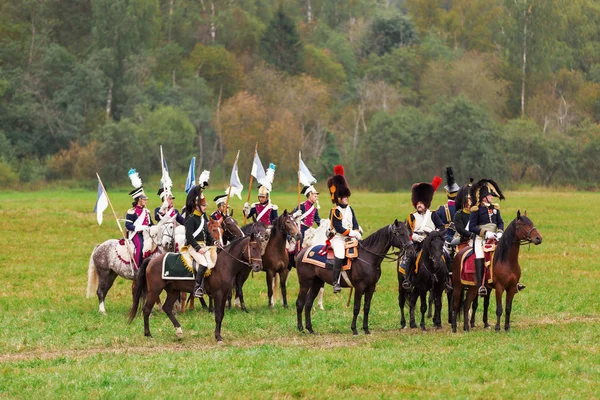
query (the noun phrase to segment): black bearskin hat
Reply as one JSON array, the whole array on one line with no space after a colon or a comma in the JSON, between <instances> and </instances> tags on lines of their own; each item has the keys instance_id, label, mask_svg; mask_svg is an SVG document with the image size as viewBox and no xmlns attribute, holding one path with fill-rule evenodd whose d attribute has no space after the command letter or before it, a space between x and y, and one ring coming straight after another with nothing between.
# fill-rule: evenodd
<instances>
[{"instance_id":1,"label":"black bearskin hat","mask_svg":"<svg viewBox=\"0 0 600 400\"><path fill-rule=\"evenodd\" d=\"M334 175L328 178L327 183L331 197L332 204L336 204L338 200L344 197L351 197L351 191L344 176L344 169L342 165L338 165L334 167Z\"/></svg>"},{"instance_id":2,"label":"black bearskin hat","mask_svg":"<svg viewBox=\"0 0 600 400\"><path fill-rule=\"evenodd\" d=\"M429 209L435 192L443 180L440 177L436 176L431 183L424 182L413 184L411 190L412 194L411 198L413 206L415 209L418 202L422 202L428 210Z\"/></svg>"},{"instance_id":3,"label":"black bearskin hat","mask_svg":"<svg viewBox=\"0 0 600 400\"><path fill-rule=\"evenodd\" d=\"M471 187L471 192L470 192L473 203L473 206L477 206L485 196L492 195L493 197L497 197L501 200L504 200L505 198L498 184L494 181L490 179L482 179Z\"/></svg>"}]
</instances>

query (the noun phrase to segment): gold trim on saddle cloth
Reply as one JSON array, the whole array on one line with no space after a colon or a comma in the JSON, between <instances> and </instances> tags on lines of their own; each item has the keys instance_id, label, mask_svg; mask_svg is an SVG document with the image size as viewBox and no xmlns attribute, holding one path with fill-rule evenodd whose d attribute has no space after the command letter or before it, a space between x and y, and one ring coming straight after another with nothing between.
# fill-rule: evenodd
<instances>
[{"instance_id":1,"label":"gold trim on saddle cloth","mask_svg":"<svg viewBox=\"0 0 600 400\"><path fill-rule=\"evenodd\" d=\"M189 246L185 246L181 249L180 253L182 261L185 267L191 272L193 271L193 262L194 262L193 258L189 252ZM207 246L206 248L208 249L212 263L208 267L204 275L206 277L210 276L212 270L215 266L217 258L217 246Z\"/></svg>"},{"instance_id":2,"label":"gold trim on saddle cloth","mask_svg":"<svg viewBox=\"0 0 600 400\"><path fill-rule=\"evenodd\" d=\"M466 259L471 255L475 257L474 251L471 249L464 252L461 257L460 266L460 270L461 284L469 286L475 286L477 282L473 281L469 281L462 279L462 274L465 262ZM495 244L494 249L489 253L490 257L490 261L485 261L485 266L489 271L489 277L487 283L492 284L493 282L493 264L495 249Z\"/></svg>"}]
</instances>

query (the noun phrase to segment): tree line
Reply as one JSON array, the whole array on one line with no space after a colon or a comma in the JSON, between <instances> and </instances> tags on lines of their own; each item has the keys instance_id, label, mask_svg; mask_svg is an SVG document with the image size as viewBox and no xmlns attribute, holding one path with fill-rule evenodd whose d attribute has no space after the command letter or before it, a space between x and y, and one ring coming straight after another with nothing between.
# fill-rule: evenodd
<instances>
[{"instance_id":1,"label":"tree line","mask_svg":"<svg viewBox=\"0 0 600 400\"><path fill-rule=\"evenodd\" d=\"M162 143L171 172L185 175L190 158L195 156L201 169L210 169L217 180L226 180L237 151L241 148L240 169L249 169L255 142L264 162L277 164L278 182L294 182L298 149L313 172L323 180L337 163L343 163L353 184L376 190L395 190L442 173L446 165L452 165L460 182L479 177L492 177L506 183L593 188L600 168L596 162L600 149L600 3L592 0L49 0L0 0L0 184L17 186L30 182L65 180L90 184L97 170L108 184L126 185L128 168L135 167L144 176L160 173L158 145Z\"/></svg>"}]
</instances>

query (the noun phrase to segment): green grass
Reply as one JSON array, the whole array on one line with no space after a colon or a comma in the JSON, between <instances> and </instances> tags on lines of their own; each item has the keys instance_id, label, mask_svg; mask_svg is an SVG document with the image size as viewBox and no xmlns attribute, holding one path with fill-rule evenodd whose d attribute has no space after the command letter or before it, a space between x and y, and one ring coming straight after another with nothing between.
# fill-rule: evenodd
<instances>
[{"instance_id":1,"label":"green grass","mask_svg":"<svg viewBox=\"0 0 600 400\"><path fill-rule=\"evenodd\" d=\"M510 333L497 333L477 327L470 334L452 334L447 323L441 331L399 330L396 275L393 264L386 263L371 308L370 325L373 335L353 337L349 328L353 311L345 306L348 292L333 297L331 287L326 287L325 311L314 310L313 319L316 335L297 332L294 302L299 287L293 271L288 282L289 309L282 308L280 300L272 311L267 308L265 274L255 274L244 286L249 315L237 309L226 312L222 332L226 345L217 345L213 338L214 322L211 315L199 309L179 316L185 338L177 341L173 327L163 313L154 313L150 321L154 339L145 339L141 317L129 325L126 320L131 301L131 282L118 278L106 299L107 315L99 315L97 298L85 299L88 259L95 244L119 235L109 208L105 213L103 226L98 226L92 211L97 193L89 191L49 191L0 194L3 245L0 251L0 326L0 397L15 398L39 397L46 398L179 398L191 395L242 398L418 397L491 398L597 398L600 391L600 323L597 225L600 221L593 206L599 202L600 194L538 191L509 193L501 208L506 224L515 217L517 209L526 210L544 238L543 245L522 248L521 263L527 290L517 295L513 307ZM367 233L397 219L404 220L410 211L410 193L372 194L362 192L351 196L359 221ZM109 193L121 219L130 203L125 192ZM273 193L273 198L281 210L294 208L296 194ZM323 195L321 214L328 214L329 204ZM235 198L231 203L239 213L242 202ZM177 193L176 205L183 204L184 193ZM154 208L159 202L153 198L149 203ZM439 193L433 203L443 201ZM447 319L444 303L443 322Z\"/></svg>"}]
</instances>

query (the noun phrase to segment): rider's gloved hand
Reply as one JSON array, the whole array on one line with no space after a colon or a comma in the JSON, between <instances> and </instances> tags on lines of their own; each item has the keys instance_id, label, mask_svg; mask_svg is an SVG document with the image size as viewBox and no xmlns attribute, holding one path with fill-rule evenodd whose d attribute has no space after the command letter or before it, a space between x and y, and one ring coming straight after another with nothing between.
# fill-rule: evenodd
<instances>
[{"instance_id":1,"label":"rider's gloved hand","mask_svg":"<svg viewBox=\"0 0 600 400\"><path fill-rule=\"evenodd\" d=\"M485 237L486 241L488 239L493 239L497 236L493 233L494 232L488 231L486 232L485 233Z\"/></svg>"}]
</instances>

